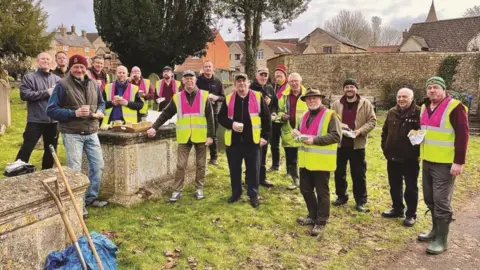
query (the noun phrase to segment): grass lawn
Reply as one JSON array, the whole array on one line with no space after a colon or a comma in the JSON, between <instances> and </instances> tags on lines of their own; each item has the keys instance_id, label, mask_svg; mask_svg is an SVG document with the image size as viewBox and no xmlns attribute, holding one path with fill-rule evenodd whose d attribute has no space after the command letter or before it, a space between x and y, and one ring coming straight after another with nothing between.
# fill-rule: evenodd
<instances>
[{"instance_id":1,"label":"grass lawn","mask_svg":"<svg viewBox=\"0 0 480 270\"><path fill-rule=\"evenodd\" d=\"M119 269L160 269L168 262L164 252L180 248L180 256L174 260L179 270L191 268L189 261L196 261L198 269L369 269L388 259L391 254L401 250L415 238L416 234L428 227L429 219L422 216L426 209L420 194L419 222L412 228L404 228L401 224L401 219L387 220L380 217L381 212L391 205L385 160L380 149L380 127L372 132L367 152L368 171L367 176L370 213L357 213L354 209L353 198L345 207L331 208L331 216L323 238L318 240L307 235L308 228L297 225L296 218L307 213L303 198L298 191L287 191L288 182L283 172L268 174L268 179L277 185L270 189L260 188L261 204L258 209L251 209L244 192L243 201L232 205L225 203L230 194L229 173L225 155L220 155L220 167L208 167L211 173L206 180L206 199L198 201L194 198L192 186L185 189L183 198L175 204L167 204L162 200L145 202L132 208L110 205L102 209L91 209L87 224L91 231L106 232L119 247ZM457 207L480 189L478 178L480 158L480 137L471 137L465 174L457 180L454 203ZM2 172L6 161L13 161L22 140L26 112L16 90L13 94L13 125L4 136L0 137L2 149L0 156L0 168ZM32 162L38 166L41 161L41 151L36 150L32 156ZM332 199L334 199L334 180L330 180ZM380 113L379 127L384 120L384 114ZM63 148L59 147L60 155L64 156Z\"/></svg>"}]
</instances>

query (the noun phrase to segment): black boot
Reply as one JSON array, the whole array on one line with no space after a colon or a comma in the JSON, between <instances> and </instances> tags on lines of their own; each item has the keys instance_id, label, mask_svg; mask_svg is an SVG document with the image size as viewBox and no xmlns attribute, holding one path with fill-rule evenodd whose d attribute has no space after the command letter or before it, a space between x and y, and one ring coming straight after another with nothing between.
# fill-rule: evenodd
<instances>
[{"instance_id":1,"label":"black boot","mask_svg":"<svg viewBox=\"0 0 480 270\"><path fill-rule=\"evenodd\" d=\"M427 242L432 240L435 239L436 234L437 230L437 222L433 214L433 211L429 210L432 214L432 228L430 232L421 234L417 236L418 241L423 242Z\"/></svg>"},{"instance_id":2,"label":"black boot","mask_svg":"<svg viewBox=\"0 0 480 270\"><path fill-rule=\"evenodd\" d=\"M431 242L429 244L426 250L427 253L430 254L437 255L442 253L447 250L447 242L449 230L449 225L451 221L451 219L437 219L436 224L437 222L437 227L435 239Z\"/></svg>"},{"instance_id":3,"label":"black boot","mask_svg":"<svg viewBox=\"0 0 480 270\"><path fill-rule=\"evenodd\" d=\"M287 189L289 190L293 190L298 188L299 186L298 170L296 169L296 165L289 165L287 170L289 175L288 178L291 179L292 183L292 185L288 186Z\"/></svg>"}]
</instances>

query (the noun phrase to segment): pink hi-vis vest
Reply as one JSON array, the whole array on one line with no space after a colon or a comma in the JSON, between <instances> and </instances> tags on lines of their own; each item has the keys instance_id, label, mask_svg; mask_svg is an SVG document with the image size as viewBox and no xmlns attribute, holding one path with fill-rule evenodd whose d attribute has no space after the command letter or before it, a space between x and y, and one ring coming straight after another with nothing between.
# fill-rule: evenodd
<instances>
[{"instance_id":1,"label":"pink hi-vis vest","mask_svg":"<svg viewBox=\"0 0 480 270\"><path fill-rule=\"evenodd\" d=\"M258 103L255 95L253 90L249 90L249 99L248 108L250 116L257 116L260 112L261 107L260 109L261 104ZM235 92L231 97L230 101L228 105L228 118L233 119L234 113L234 108L236 96Z\"/></svg>"},{"instance_id":2,"label":"pink hi-vis vest","mask_svg":"<svg viewBox=\"0 0 480 270\"><path fill-rule=\"evenodd\" d=\"M278 89L277 94L277 99L280 99L281 98L284 91L287 88L288 84L287 82L285 83Z\"/></svg>"},{"instance_id":3,"label":"pink hi-vis vest","mask_svg":"<svg viewBox=\"0 0 480 270\"><path fill-rule=\"evenodd\" d=\"M300 124L300 131L302 134L315 136L320 135L320 130L323 125L323 121L326 119L322 116L324 115L326 111L326 107L323 107L320 112L316 115L314 119L311 123L309 127L307 129L307 122L310 116L310 111L306 112L302 118L302 122Z\"/></svg>"},{"instance_id":4,"label":"pink hi-vis vest","mask_svg":"<svg viewBox=\"0 0 480 270\"><path fill-rule=\"evenodd\" d=\"M163 94L164 87L165 83L165 81L163 78L160 83L159 89L157 95L160 97L164 97ZM176 94L177 92L177 83L173 78L171 81L172 86L173 94Z\"/></svg>"},{"instance_id":5,"label":"pink hi-vis vest","mask_svg":"<svg viewBox=\"0 0 480 270\"><path fill-rule=\"evenodd\" d=\"M122 97L126 100L129 101L134 101L134 93L132 96L132 85L131 83L127 83L127 87L123 93ZM113 82L111 88L112 86L111 92L110 101L114 100L115 92L115 90L116 84L114 83Z\"/></svg>"},{"instance_id":6,"label":"pink hi-vis vest","mask_svg":"<svg viewBox=\"0 0 480 270\"><path fill-rule=\"evenodd\" d=\"M141 78L140 81L139 86L138 84L139 89L139 93L140 92L148 93L149 89L146 89L146 86L145 79Z\"/></svg>"},{"instance_id":7,"label":"pink hi-vis vest","mask_svg":"<svg viewBox=\"0 0 480 270\"><path fill-rule=\"evenodd\" d=\"M188 115L204 116L205 115L200 115L201 111L201 99L202 93L199 91L196 92L195 98L191 106L190 105L187 99L185 91L181 91L183 92L180 92L180 96L181 104L180 103L181 109L180 113L178 116L180 117Z\"/></svg>"},{"instance_id":8,"label":"pink hi-vis vest","mask_svg":"<svg viewBox=\"0 0 480 270\"><path fill-rule=\"evenodd\" d=\"M436 109L429 117L429 115L426 107L421 117L420 122L421 126L441 127L445 122L447 117L449 117L444 114L446 114L449 103L452 99L449 95L449 97L445 98Z\"/></svg>"}]
</instances>

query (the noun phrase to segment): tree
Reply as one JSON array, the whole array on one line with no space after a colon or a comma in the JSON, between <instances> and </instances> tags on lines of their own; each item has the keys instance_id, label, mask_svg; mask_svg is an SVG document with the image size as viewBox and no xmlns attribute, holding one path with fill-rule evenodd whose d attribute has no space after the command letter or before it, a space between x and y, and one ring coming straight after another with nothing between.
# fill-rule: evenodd
<instances>
[{"instance_id":1,"label":"tree","mask_svg":"<svg viewBox=\"0 0 480 270\"><path fill-rule=\"evenodd\" d=\"M14 59L23 60L27 57L35 57L41 52L50 48L54 33L47 33L47 13L40 7L41 2L30 0L0 0L0 67L9 59Z\"/></svg>"},{"instance_id":2,"label":"tree","mask_svg":"<svg viewBox=\"0 0 480 270\"><path fill-rule=\"evenodd\" d=\"M243 32L245 45L245 71L249 77L253 77L256 69L256 57L260 40L260 32L261 24L266 21L272 22L276 32L283 30L286 24L288 24L302 13L306 11L310 0L216 0L216 14L220 17L229 19L233 19L239 31Z\"/></svg>"},{"instance_id":3,"label":"tree","mask_svg":"<svg viewBox=\"0 0 480 270\"><path fill-rule=\"evenodd\" d=\"M401 31L388 26L382 26L382 19L377 16L371 17L371 21L370 25L362 13L358 11L354 12L346 10L341 10L335 17L325 22L325 29L329 31L344 37L361 46L367 47L368 46L375 46L396 45L401 42L402 35Z\"/></svg>"},{"instance_id":4,"label":"tree","mask_svg":"<svg viewBox=\"0 0 480 270\"><path fill-rule=\"evenodd\" d=\"M346 10L341 10L335 17L325 22L325 28L329 31L344 37L348 39L361 46L368 46L371 42L371 30L370 26L368 22L362 13L358 11L353 12Z\"/></svg>"},{"instance_id":5,"label":"tree","mask_svg":"<svg viewBox=\"0 0 480 270\"><path fill-rule=\"evenodd\" d=\"M480 5L475 5L477 6L474 6L470 8L469 8L465 11L463 16L466 17L471 17L480 16Z\"/></svg>"},{"instance_id":6,"label":"tree","mask_svg":"<svg viewBox=\"0 0 480 270\"><path fill-rule=\"evenodd\" d=\"M214 39L216 33L212 26L212 5L211 0L93 0L96 25L99 34L102 38L119 57L122 63L128 67L139 66L145 74L153 72L160 72L164 66L169 65L182 64L188 56L198 56L205 55L206 44Z\"/></svg>"}]
</instances>

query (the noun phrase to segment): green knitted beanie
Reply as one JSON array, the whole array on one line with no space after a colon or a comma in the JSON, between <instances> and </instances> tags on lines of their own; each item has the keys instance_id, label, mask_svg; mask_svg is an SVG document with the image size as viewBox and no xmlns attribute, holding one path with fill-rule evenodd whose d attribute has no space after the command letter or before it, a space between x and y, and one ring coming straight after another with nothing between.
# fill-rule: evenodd
<instances>
[{"instance_id":1,"label":"green knitted beanie","mask_svg":"<svg viewBox=\"0 0 480 270\"><path fill-rule=\"evenodd\" d=\"M429 78L426 83L426 88L427 86L435 84L441 86L445 91L446 89L446 84L443 78L442 78L438 76L434 76L434 77Z\"/></svg>"}]
</instances>

